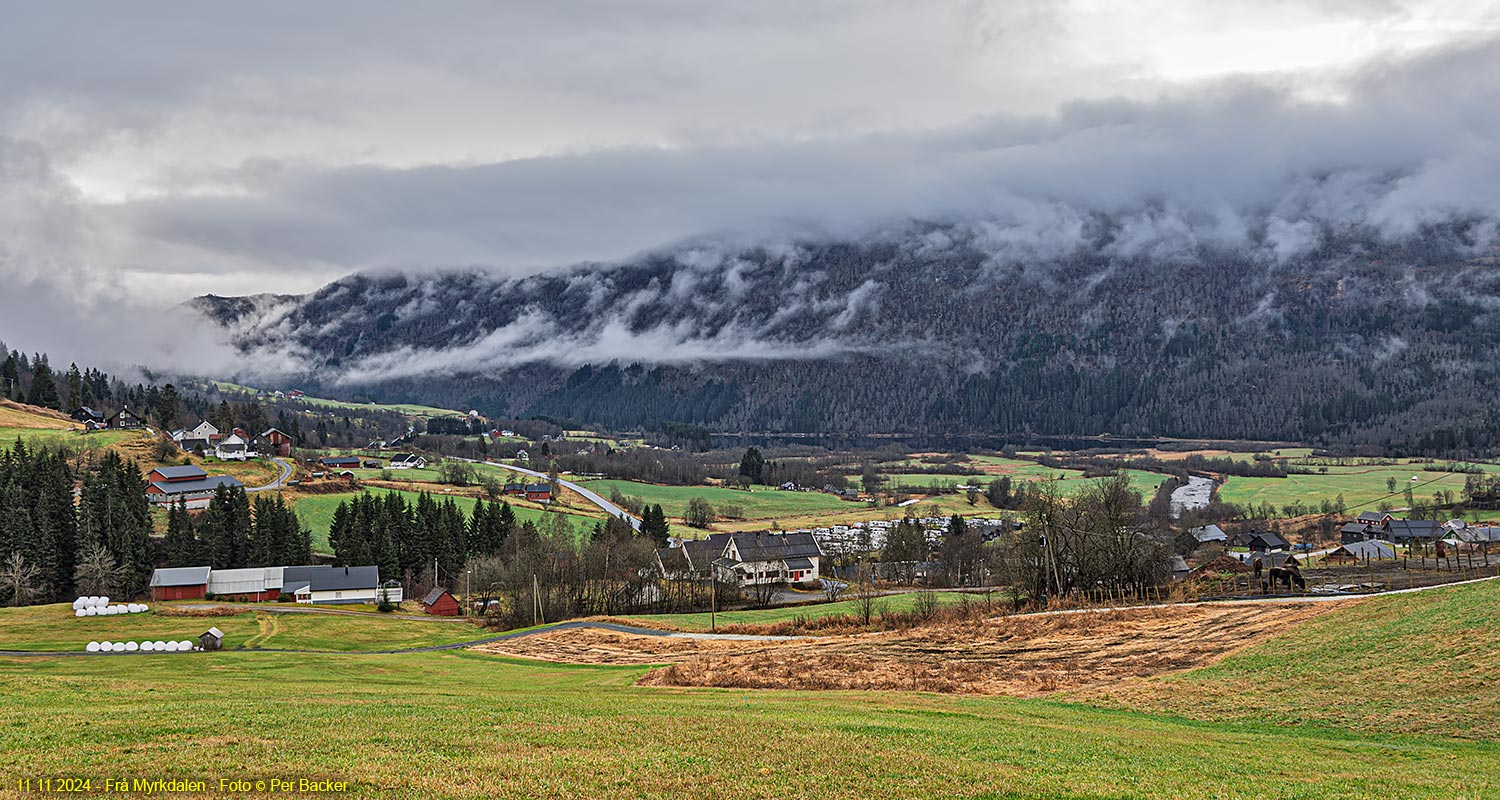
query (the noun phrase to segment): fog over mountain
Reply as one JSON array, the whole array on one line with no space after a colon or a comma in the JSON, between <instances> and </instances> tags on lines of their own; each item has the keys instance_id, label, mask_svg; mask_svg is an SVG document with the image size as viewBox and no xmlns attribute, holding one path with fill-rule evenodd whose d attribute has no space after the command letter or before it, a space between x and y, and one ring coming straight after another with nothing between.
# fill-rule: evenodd
<instances>
[{"instance_id":1,"label":"fog over mountain","mask_svg":"<svg viewBox=\"0 0 1500 800\"><path fill-rule=\"evenodd\" d=\"M1260 436L1353 435L1427 419L1420 380L1481 381L1495 297L1489 286L1500 212L1499 16L1491 5L1429 2L1296 4L1247 0L1208 10L1163 4L1113 12L1074 4L778 4L521 9L459 4L451 16L417 25L399 4L372 3L357 21L324 10L269 7L262 18L224 10L182 15L169 5L24 10L0 36L13 68L0 77L0 335L17 346L178 373L314 382L336 390L476 404L491 412L564 414L629 426L671 418L739 428L1022 428ZM155 58L57 59L56 37L95 41L90 13L152 45ZM209 322L176 306L201 294L253 300L195 302ZM1066 390L1079 395L1063 418L1050 419ZM577 399L591 393L620 399L613 410ZM1048 381L1044 394L1014 396L1027 381ZM1225 422L1216 404L1255 409ZM1455 425L1481 426L1475 405Z\"/></svg>"}]
</instances>

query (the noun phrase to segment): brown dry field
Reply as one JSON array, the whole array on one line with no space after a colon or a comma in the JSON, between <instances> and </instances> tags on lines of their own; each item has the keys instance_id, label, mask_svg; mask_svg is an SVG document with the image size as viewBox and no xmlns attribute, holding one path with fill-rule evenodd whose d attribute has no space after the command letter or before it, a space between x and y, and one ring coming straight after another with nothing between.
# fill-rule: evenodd
<instances>
[{"instance_id":1,"label":"brown dry field","mask_svg":"<svg viewBox=\"0 0 1500 800\"><path fill-rule=\"evenodd\" d=\"M19 404L9 400L0 400L0 427L39 429L65 429L81 427L66 415L54 410Z\"/></svg>"},{"instance_id":2,"label":"brown dry field","mask_svg":"<svg viewBox=\"0 0 1500 800\"><path fill-rule=\"evenodd\" d=\"M582 628L540 634L476 646L473 650L502 655L557 662L587 664L659 664L680 662L693 657L705 655L742 655L778 649L786 642L731 641L660 637L622 633L602 629Z\"/></svg>"},{"instance_id":3,"label":"brown dry field","mask_svg":"<svg viewBox=\"0 0 1500 800\"><path fill-rule=\"evenodd\" d=\"M582 629L519 638L477 648L498 654L572 663L625 664L668 664L643 676L641 685L806 690L898 690L1033 697L1201 667L1284 630L1288 626L1342 607L1345 603L1257 603L1000 617L893 632L834 636L794 642L720 641L652 637Z\"/></svg>"}]
</instances>

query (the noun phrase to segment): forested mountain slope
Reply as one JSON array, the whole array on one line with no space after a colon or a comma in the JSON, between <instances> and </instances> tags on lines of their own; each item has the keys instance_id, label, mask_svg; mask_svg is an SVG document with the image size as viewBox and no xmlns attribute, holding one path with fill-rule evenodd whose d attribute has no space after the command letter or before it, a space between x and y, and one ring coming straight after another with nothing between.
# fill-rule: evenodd
<instances>
[{"instance_id":1,"label":"forested mountain slope","mask_svg":"<svg viewBox=\"0 0 1500 800\"><path fill-rule=\"evenodd\" d=\"M584 265L522 278L504 278L481 270L350 276L309 295L272 302L200 297L194 306L227 326L242 348L273 347L299 353L312 384L356 386L371 396L477 408L493 415L547 414L623 427L677 421L727 430L847 432L1117 434L1285 439L1429 452L1480 450L1500 444L1500 416L1493 411L1500 329L1495 225L1477 220L1430 226L1395 240L1370 230L1325 228L1293 245L1265 230L1257 247L1223 247L1190 232L1144 238L1121 221L1096 216L1081 225L1082 246L1020 254L994 230L972 225L916 225L855 241L795 241L749 247L686 245L614 265Z\"/></svg>"}]
</instances>

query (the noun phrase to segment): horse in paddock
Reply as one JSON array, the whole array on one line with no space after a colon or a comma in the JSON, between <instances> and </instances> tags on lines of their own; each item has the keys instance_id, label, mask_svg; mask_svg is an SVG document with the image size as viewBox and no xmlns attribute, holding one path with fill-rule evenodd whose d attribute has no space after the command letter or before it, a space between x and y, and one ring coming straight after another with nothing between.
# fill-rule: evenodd
<instances>
[{"instance_id":1,"label":"horse in paddock","mask_svg":"<svg viewBox=\"0 0 1500 800\"><path fill-rule=\"evenodd\" d=\"M1270 588L1275 589L1284 584L1289 591L1294 588L1299 591L1306 592L1306 584L1298 569L1294 567L1273 567L1268 571Z\"/></svg>"}]
</instances>

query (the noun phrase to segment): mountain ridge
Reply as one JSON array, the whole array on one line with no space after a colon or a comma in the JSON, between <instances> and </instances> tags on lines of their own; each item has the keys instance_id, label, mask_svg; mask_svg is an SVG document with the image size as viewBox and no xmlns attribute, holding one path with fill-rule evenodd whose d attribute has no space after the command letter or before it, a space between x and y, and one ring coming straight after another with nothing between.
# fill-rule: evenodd
<instances>
[{"instance_id":1,"label":"mountain ridge","mask_svg":"<svg viewBox=\"0 0 1500 800\"><path fill-rule=\"evenodd\" d=\"M975 227L922 223L860 241L787 241L752 247L680 246L614 264L585 264L523 277L499 277L479 269L351 275L301 297L218 298L192 301L242 348L273 347L295 354L313 385L354 386L375 397L468 405L492 414L558 416L620 427L684 423L741 431L1104 434L1293 440L1430 452L1486 449L1500 443L1500 423L1483 397L1498 375L1491 351L1500 341L1500 283L1491 224L1479 219L1432 225L1394 241L1367 229L1325 227L1290 252L1266 230L1257 247L1227 247L1190 235L1124 248L1125 226L1102 219L1071 251L1047 255L1003 254Z\"/></svg>"}]
</instances>

